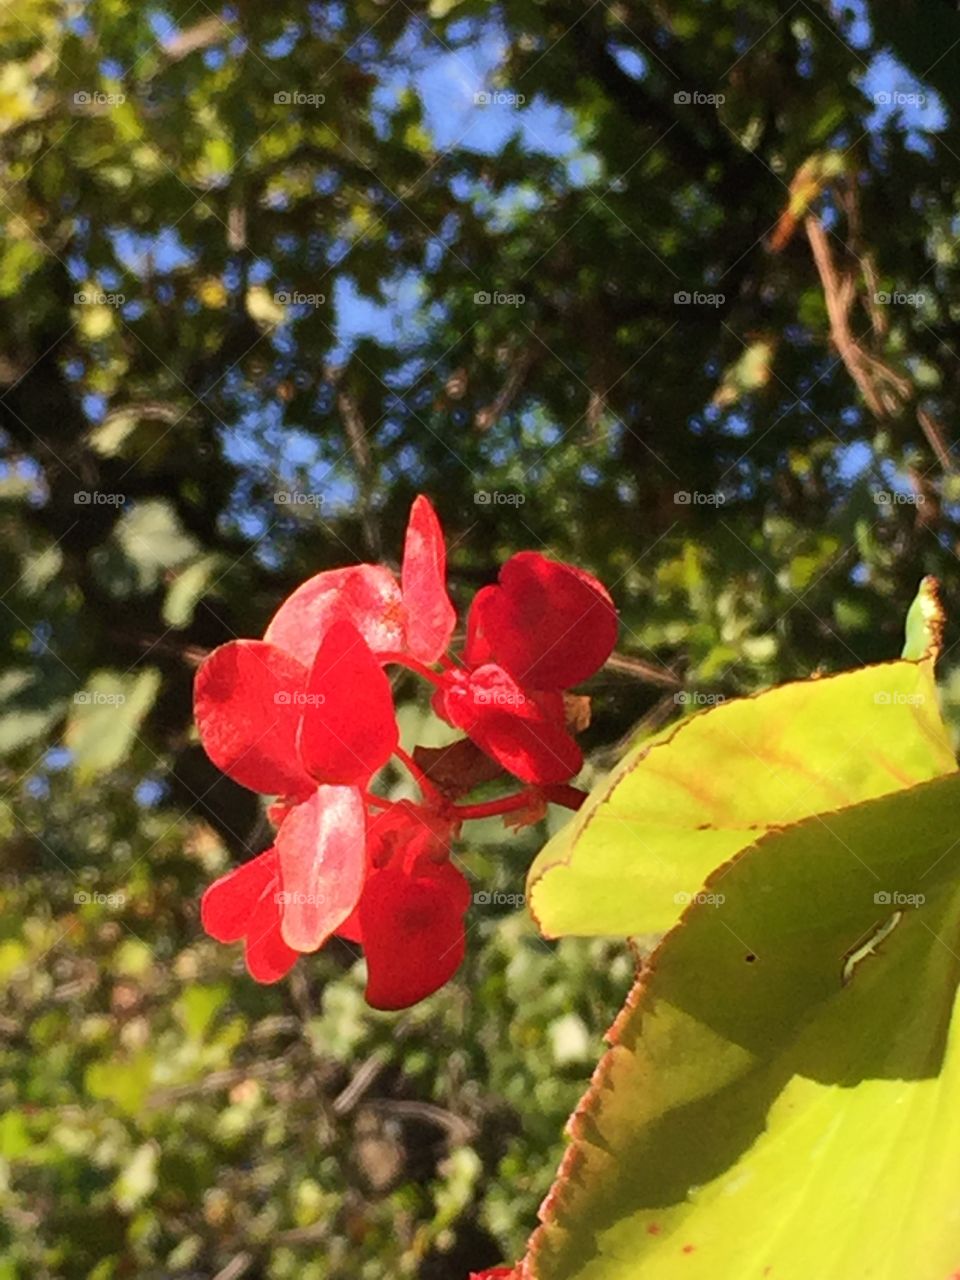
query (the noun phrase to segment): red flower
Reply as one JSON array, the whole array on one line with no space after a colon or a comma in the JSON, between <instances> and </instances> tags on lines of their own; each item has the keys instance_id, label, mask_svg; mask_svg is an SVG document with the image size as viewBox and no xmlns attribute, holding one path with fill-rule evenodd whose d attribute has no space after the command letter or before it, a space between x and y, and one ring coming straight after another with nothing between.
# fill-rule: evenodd
<instances>
[{"instance_id":1,"label":"red flower","mask_svg":"<svg viewBox=\"0 0 960 1280\"><path fill-rule=\"evenodd\" d=\"M616 642L617 618L612 600L599 581L575 567L550 560L536 552L519 552L501 568L498 585L483 588L474 598L468 617L465 659L469 674L448 672L435 706L439 714L466 732L480 747L523 781L541 784L560 783L574 776L582 766L581 750L566 728L562 692L593 674L608 658Z\"/></svg>"},{"instance_id":2,"label":"red flower","mask_svg":"<svg viewBox=\"0 0 960 1280\"><path fill-rule=\"evenodd\" d=\"M414 501L407 528L400 584L386 566L366 564L321 572L308 579L283 602L266 629L264 639L309 665L324 634L336 620L351 621L375 655L406 653L425 663L435 663L446 650L457 619L445 587L446 555L441 528L433 507L423 495Z\"/></svg>"},{"instance_id":3,"label":"red flower","mask_svg":"<svg viewBox=\"0 0 960 1280\"><path fill-rule=\"evenodd\" d=\"M213 652L198 672L195 688L195 715L202 742L213 763L242 785L269 794L281 794L293 801L280 825L275 848L282 884L281 938L290 949L303 952L316 950L354 910L364 883L366 813L362 789L397 746L397 731L388 680L352 623L338 620L325 634L309 671L294 658L264 641L232 641ZM228 895L236 890L226 884L220 891Z\"/></svg>"},{"instance_id":4,"label":"red flower","mask_svg":"<svg viewBox=\"0 0 960 1280\"><path fill-rule=\"evenodd\" d=\"M292 967L300 955L283 941L280 930L281 912L279 903L280 879L276 849L269 849L219 879L207 888L201 900L201 921L206 932L220 942L229 943L244 940L247 969L253 978L262 983L279 981Z\"/></svg>"},{"instance_id":5,"label":"red flower","mask_svg":"<svg viewBox=\"0 0 960 1280\"><path fill-rule=\"evenodd\" d=\"M419 496L410 513L399 582L385 566L362 565L320 573L301 585L278 609L261 640L236 640L214 651L199 670L195 688L195 714L201 740L212 761L238 784L277 798L267 811L278 828L274 847L210 885L201 902L205 930L222 942L244 941L247 967L258 981L273 982L287 973L300 953L315 951L334 933L363 945L368 971L367 1000L383 1010L407 1007L443 986L463 960L469 884L451 864L451 845L464 819L500 815L516 825L542 817L548 799L576 808L584 795L563 784L581 768L581 752L565 726L563 690L592 674L611 652L616 634L616 612L605 589L586 573L531 552L514 556L501 570L499 584L480 591L471 609L463 664L446 654L457 620L445 586L446 553L440 524L428 500ZM482 779L474 768L467 786L443 793L400 748L390 687L382 666L393 661L406 665L435 685L434 707L498 764L534 787L479 804L454 804ZM414 774L423 803L390 802L369 792L371 777L395 753Z\"/></svg>"},{"instance_id":6,"label":"red flower","mask_svg":"<svg viewBox=\"0 0 960 1280\"><path fill-rule=\"evenodd\" d=\"M519 1274L516 1268L510 1267L497 1267L478 1273L471 1273L468 1280L518 1280Z\"/></svg>"}]
</instances>

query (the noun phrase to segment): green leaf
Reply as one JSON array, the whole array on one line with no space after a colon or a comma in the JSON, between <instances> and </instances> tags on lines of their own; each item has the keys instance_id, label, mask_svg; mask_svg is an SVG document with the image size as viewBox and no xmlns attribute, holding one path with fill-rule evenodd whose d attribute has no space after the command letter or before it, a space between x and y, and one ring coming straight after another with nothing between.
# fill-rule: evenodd
<instances>
[{"instance_id":1,"label":"green leaf","mask_svg":"<svg viewBox=\"0 0 960 1280\"><path fill-rule=\"evenodd\" d=\"M163 619L170 627L179 628L187 626L192 619L197 605L209 588L221 564L221 557L215 554L208 554L190 564L177 575L168 589L163 606Z\"/></svg>"},{"instance_id":2,"label":"green leaf","mask_svg":"<svg viewBox=\"0 0 960 1280\"><path fill-rule=\"evenodd\" d=\"M770 833L713 877L653 957L610 1036L612 1045L571 1125L573 1141L529 1252L531 1280L712 1280L716 1277L840 1280L871 1276L881 1280L946 1280L960 1260L956 1195L960 1166L960 1010L956 1009L960 944L960 775L954 774Z\"/></svg>"},{"instance_id":3,"label":"green leaf","mask_svg":"<svg viewBox=\"0 0 960 1280\"><path fill-rule=\"evenodd\" d=\"M527 901L544 934L554 937L567 934L624 936L659 933L669 927L712 870L756 841L764 832L952 772L956 763L939 713L931 657L918 661L900 660L838 675L784 685L748 699L729 702L692 717L636 748L537 857L528 874Z\"/></svg>"},{"instance_id":4,"label":"green leaf","mask_svg":"<svg viewBox=\"0 0 960 1280\"><path fill-rule=\"evenodd\" d=\"M91 778L120 764L128 755L143 720L153 704L160 687L160 672L153 668L148 668L135 675L121 674L106 670L97 671L87 682L86 687L75 695L65 729L64 740L73 753L75 768L81 778Z\"/></svg>"},{"instance_id":5,"label":"green leaf","mask_svg":"<svg viewBox=\"0 0 960 1280\"><path fill-rule=\"evenodd\" d=\"M84 1081L87 1093L94 1099L110 1102L127 1115L136 1116L141 1112L152 1082L154 1064L153 1055L143 1050L131 1059L114 1059L94 1062L87 1068Z\"/></svg>"}]
</instances>

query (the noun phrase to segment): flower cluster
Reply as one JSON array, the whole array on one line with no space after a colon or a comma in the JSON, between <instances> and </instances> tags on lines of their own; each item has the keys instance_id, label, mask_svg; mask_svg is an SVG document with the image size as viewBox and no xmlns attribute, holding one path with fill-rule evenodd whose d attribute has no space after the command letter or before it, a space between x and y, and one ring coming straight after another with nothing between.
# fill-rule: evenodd
<instances>
[{"instance_id":1,"label":"flower cluster","mask_svg":"<svg viewBox=\"0 0 960 1280\"><path fill-rule=\"evenodd\" d=\"M216 767L247 788L275 798L268 812L277 829L273 847L220 878L204 893L200 912L205 930L220 942L244 941L247 970L261 983L282 979L301 954L317 951L333 935L362 944L368 968L367 1001L381 1010L407 1007L441 987L458 968L465 951L464 919L471 896L467 880L450 860L463 821L499 814L516 825L538 820L550 800L576 807L583 794L568 785L583 761L568 724L582 719L582 709L565 693L603 665L616 642L617 616L608 592L591 575L533 552L516 554L502 567L497 584L480 589L470 606L462 655L448 653L457 618L446 588L446 553L442 531L432 505L421 495L410 512L399 581L386 566L363 564L316 574L285 599L260 640L235 640L211 652L197 673L194 714L204 748ZM433 686L433 709L467 737L442 751L408 754L401 749L387 665L410 668ZM388 800L370 791L372 778L394 756L410 769L420 788L420 802ZM527 785L522 789L483 803L458 803L475 788L507 773Z\"/></svg>"}]
</instances>

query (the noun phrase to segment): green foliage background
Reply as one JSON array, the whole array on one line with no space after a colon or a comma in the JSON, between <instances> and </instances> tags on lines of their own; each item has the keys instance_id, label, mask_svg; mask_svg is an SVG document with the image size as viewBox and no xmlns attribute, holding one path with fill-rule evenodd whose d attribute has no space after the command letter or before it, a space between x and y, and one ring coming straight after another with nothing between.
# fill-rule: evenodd
<instances>
[{"instance_id":1,"label":"green foliage background","mask_svg":"<svg viewBox=\"0 0 960 1280\"><path fill-rule=\"evenodd\" d=\"M960 617L954 439L958 394L957 126L960 20L948 5L779 6L765 0L670 5L458 0L210 6L14 0L0 12L0 327L0 885L0 1223L0 1277L450 1278L518 1253L561 1153L560 1133L633 974L630 952L614 942L542 943L526 918L501 901L475 911L464 973L432 1002L397 1019L364 1009L361 970L347 947L313 959L277 989L255 988L233 952L203 938L195 905L205 883L269 838L256 798L216 776L190 726L191 676L203 652L234 635L258 635L281 596L312 571L361 558L396 558L411 496L430 493L451 536L453 592L462 605L511 550L538 546L591 568L610 586L624 618L620 657L592 682L591 777L637 735L708 699L896 654L903 612L924 572L941 578L948 616ZM490 824L463 853L479 888L515 895L544 832L517 838ZM950 704L957 636L948 632L944 665ZM716 307L674 301L681 292L723 295ZM523 95L524 103L475 104L479 92ZM474 301L493 291L524 296L519 306ZM423 714L400 685L411 737ZM883 110L877 95L926 95ZM316 499L278 504L278 491Z\"/></svg>"}]
</instances>

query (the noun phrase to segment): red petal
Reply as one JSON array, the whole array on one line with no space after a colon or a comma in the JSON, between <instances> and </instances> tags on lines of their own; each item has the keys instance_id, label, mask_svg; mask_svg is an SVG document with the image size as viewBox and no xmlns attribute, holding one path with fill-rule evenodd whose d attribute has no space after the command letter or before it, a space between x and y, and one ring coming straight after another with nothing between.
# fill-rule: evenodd
<instances>
[{"instance_id":1,"label":"red petal","mask_svg":"<svg viewBox=\"0 0 960 1280\"><path fill-rule=\"evenodd\" d=\"M477 609L477 617L471 621L476 643L487 644L495 660L524 684L536 689L568 688L581 682L601 667L615 647L618 617L609 594L598 580L574 566L553 561L536 552L521 552L510 558L500 571L499 586L478 594L473 607Z\"/></svg>"},{"instance_id":2,"label":"red petal","mask_svg":"<svg viewBox=\"0 0 960 1280\"><path fill-rule=\"evenodd\" d=\"M442 692L441 713L453 724L462 729L486 752L517 777L529 783L548 784L566 781L578 773L583 763L581 750L564 726L561 695L555 693L539 694L522 689L505 670L495 665L486 665L471 673L450 672Z\"/></svg>"},{"instance_id":3,"label":"red petal","mask_svg":"<svg viewBox=\"0 0 960 1280\"><path fill-rule=\"evenodd\" d=\"M353 624L339 620L329 629L320 646L308 680L299 741L300 758L305 769L320 782L345 785L363 784L383 765L397 747L398 733L389 679Z\"/></svg>"},{"instance_id":4,"label":"red petal","mask_svg":"<svg viewBox=\"0 0 960 1280\"><path fill-rule=\"evenodd\" d=\"M287 945L281 936L281 909L278 900L280 886L279 881L263 893L249 924L245 949L245 961L249 973L256 981L266 984L278 981L288 973L301 954Z\"/></svg>"},{"instance_id":5,"label":"red petal","mask_svg":"<svg viewBox=\"0 0 960 1280\"><path fill-rule=\"evenodd\" d=\"M488 635L493 619L489 616L491 604L496 609L494 602L501 589L495 586L487 586L480 589L473 598L467 617L467 633L463 659L472 667L483 665L494 660L492 648Z\"/></svg>"},{"instance_id":6,"label":"red petal","mask_svg":"<svg viewBox=\"0 0 960 1280\"><path fill-rule=\"evenodd\" d=\"M303 707L298 704L309 673L297 660L275 646L256 640L232 641L213 651L199 668L194 685L194 714L204 750L216 766L241 785L265 794L305 795L314 785L301 768L296 748L296 736Z\"/></svg>"},{"instance_id":7,"label":"red petal","mask_svg":"<svg viewBox=\"0 0 960 1280\"><path fill-rule=\"evenodd\" d=\"M261 897L266 890L279 888L279 865L275 849L269 849L221 877L209 886L202 896L200 909L202 925L206 932L218 941L228 943L237 941L246 935L249 923Z\"/></svg>"},{"instance_id":8,"label":"red petal","mask_svg":"<svg viewBox=\"0 0 960 1280\"><path fill-rule=\"evenodd\" d=\"M456 614L446 590L446 554L443 533L436 514L428 499L421 495L414 502L407 527L401 575L401 580L408 651L423 662L435 663L446 650L456 623Z\"/></svg>"},{"instance_id":9,"label":"red petal","mask_svg":"<svg viewBox=\"0 0 960 1280\"><path fill-rule=\"evenodd\" d=\"M386 1010L404 1009L432 994L451 978L461 963L465 952L463 916L470 893L463 876L447 863L427 874L409 875L399 868L390 867L371 873L360 904L360 918L368 970L366 998L371 1007Z\"/></svg>"},{"instance_id":10,"label":"red petal","mask_svg":"<svg viewBox=\"0 0 960 1280\"><path fill-rule=\"evenodd\" d=\"M399 586L392 572L380 565L361 564L316 574L302 584L283 602L266 629L264 638L295 656L308 668L312 665L318 647L330 627L338 620L351 621L375 653L397 652L404 649L403 613Z\"/></svg>"},{"instance_id":11,"label":"red petal","mask_svg":"<svg viewBox=\"0 0 960 1280\"><path fill-rule=\"evenodd\" d=\"M361 793L354 787L320 786L310 799L291 811L277 834L276 843L282 882L282 936L287 945L301 952L315 951L349 917L360 896L365 872L365 814Z\"/></svg>"}]
</instances>

